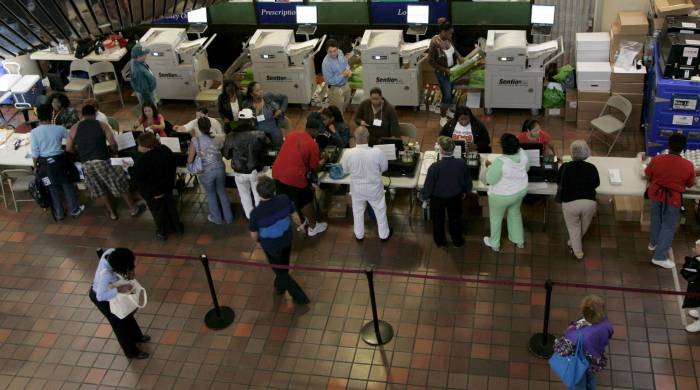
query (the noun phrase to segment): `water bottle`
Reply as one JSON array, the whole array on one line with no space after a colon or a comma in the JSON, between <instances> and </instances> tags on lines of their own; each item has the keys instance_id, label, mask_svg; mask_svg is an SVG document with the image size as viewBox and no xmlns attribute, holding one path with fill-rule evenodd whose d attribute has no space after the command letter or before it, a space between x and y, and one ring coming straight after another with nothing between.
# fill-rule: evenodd
<instances>
[{"instance_id":1,"label":"water bottle","mask_svg":"<svg viewBox=\"0 0 700 390\"><path fill-rule=\"evenodd\" d=\"M436 156L436 160L440 158L440 147L438 143L439 142L435 142L434 147L434 151Z\"/></svg>"}]
</instances>

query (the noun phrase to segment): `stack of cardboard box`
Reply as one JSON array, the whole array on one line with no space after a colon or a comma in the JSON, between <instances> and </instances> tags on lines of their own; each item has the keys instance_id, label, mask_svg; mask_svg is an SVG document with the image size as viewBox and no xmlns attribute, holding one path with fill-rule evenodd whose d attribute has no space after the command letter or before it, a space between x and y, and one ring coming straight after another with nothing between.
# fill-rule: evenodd
<instances>
[{"instance_id":1,"label":"stack of cardboard box","mask_svg":"<svg viewBox=\"0 0 700 390\"><path fill-rule=\"evenodd\" d=\"M610 61L614 63L619 52L622 41L637 42L644 46L649 32L649 25L646 15L640 11L624 11L619 13L616 22L611 25L610 34ZM643 50L639 50L636 59L641 59L643 55Z\"/></svg>"},{"instance_id":2,"label":"stack of cardboard box","mask_svg":"<svg viewBox=\"0 0 700 390\"><path fill-rule=\"evenodd\" d=\"M590 121L600 116L601 112L610 96L610 91L591 91L578 89L578 96L577 111L576 118L577 128L584 129L590 129Z\"/></svg>"},{"instance_id":3,"label":"stack of cardboard box","mask_svg":"<svg viewBox=\"0 0 700 390\"><path fill-rule=\"evenodd\" d=\"M643 66L641 69L623 69L613 66L612 81L612 94L617 94L624 97L632 103L632 111L627 123L626 129L639 129L641 125L642 115L642 106L644 98L644 83L646 70Z\"/></svg>"}]
</instances>

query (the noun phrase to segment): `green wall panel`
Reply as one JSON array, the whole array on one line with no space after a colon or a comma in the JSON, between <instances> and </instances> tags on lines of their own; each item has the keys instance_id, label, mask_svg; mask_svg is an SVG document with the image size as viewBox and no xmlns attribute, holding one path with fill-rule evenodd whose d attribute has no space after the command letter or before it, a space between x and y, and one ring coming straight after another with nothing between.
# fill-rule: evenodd
<instances>
[{"instance_id":1,"label":"green wall panel","mask_svg":"<svg viewBox=\"0 0 700 390\"><path fill-rule=\"evenodd\" d=\"M455 25L526 25L530 24L530 13L531 6L530 2L477 2L453 1L451 4L451 10L452 20Z\"/></svg>"},{"instance_id":2,"label":"green wall panel","mask_svg":"<svg viewBox=\"0 0 700 390\"><path fill-rule=\"evenodd\" d=\"M226 2L215 5L208 8L211 24L217 24L221 25L232 24L256 25L257 23L254 5L252 1L249 2Z\"/></svg>"}]
</instances>

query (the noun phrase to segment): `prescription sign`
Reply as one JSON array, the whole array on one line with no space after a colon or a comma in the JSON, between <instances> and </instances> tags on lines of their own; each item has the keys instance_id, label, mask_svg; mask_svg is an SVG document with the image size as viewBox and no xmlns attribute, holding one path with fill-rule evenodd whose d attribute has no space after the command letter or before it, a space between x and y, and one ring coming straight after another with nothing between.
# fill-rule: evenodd
<instances>
[{"instance_id":1,"label":"prescription sign","mask_svg":"<svg viewBox=\"0 0 700 390\"><path fill-rule=\"evenodd\" d=\"M446 18L449 16L448 1L434 1L430 2L424 1L413 2L383 1L375 1L370 2L371 10L371 24L407 24L407 5L425 5L429 6L429 24L436 24L439 18Z\"/></svg>"},{"instance_id":2,"label":"prescription sign","mask_svg":"<svg viewBox=\"0 0 700 390\"><path fill-rule=\"evenodd\" d=\"M300 3L286 3L264 2L256 2L256 12L259 24L285 24L292 25L296 24L296 7Z\"/></svg>"}]
</instances>

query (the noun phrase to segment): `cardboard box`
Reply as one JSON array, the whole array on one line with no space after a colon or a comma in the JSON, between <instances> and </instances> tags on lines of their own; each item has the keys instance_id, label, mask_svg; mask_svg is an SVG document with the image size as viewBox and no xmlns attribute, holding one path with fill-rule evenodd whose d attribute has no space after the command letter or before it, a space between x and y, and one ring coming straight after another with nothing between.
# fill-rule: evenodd
<instances>
[{"instance_id":1,"label":"cardboard box","mask_svg":"<svg viewBox=\"0 0 700 390\"><path fill-rule=\"evenodd\" d=\"M654 18L653 21L653 29L656 31L662 31L665 25L665 18Z\"/></svg>"},{"instance_id":2,"label":"cardboard box","mask_svg":"<svg viewBox=\"0 0 700 390\"><path fill-rule=\"evenodd\" d=\"M618 196L613 196L613 202L614 214L616 221L620 221L635 222L640 221L643 207L644 207L644 199L640 196ZM608 176L604 172L601 176ZM609 180L605 177L600 180Z\"/></svg>"},{"instance_id":3,"label":"cardboard box","mask_svg":"<svg viewBox=\"0 0 700 390\"><path fill-rule=\"evenodd\" d=\"M618 83L639 83L643 84L645 82L646 68L642 66L642 69L633 71L635 72L624 71L614 66L613 67L613 71L611 75L611 80L613 84Z\"/></svg>"},{"instance_id":4,"label":"cardboard box","mask_svg":"<svg viewBox=\"0 0 700 390\"><path fill-rule=\"evenodd\" d=\"M630 116L626 125L626 129L636 130L640 129L641 125L643 121L642 114L642 104L633 104L632 109Z\"/></svg>"},{"instance_id":5,"label":"cardboard box","mask_svg":"<svg viewBox=\"0 0 700 390\"><path fill-rule=\"evenodd\" d=\"M643 45L647 39L647 34L638 35L624 34L621 30L622 27L616 22L611 25L610 34L611 39L610 42L610 61L614 63L622 41L630 41L639 43ZM640 51L635 59L641 59L643 54L643 50Z\"/></svg>"},{"instance_id":6,"label":"cardboard box","mask_svg":"<svg viewBox=\"0 0 700 390\"><path fill-rule=\"evenodd\" d=\"M610 92L602 92L586 91L578 90L578 101L601 102L606 102L610 96Z\"/></svg>"},{"instance_id":7,"label":"cardboard box","mask_svg":"<svg viewBox=\"0 0 700 390\"><path fill-rule=\"evenodd\" d=\"M648 35L649 25L646 15L640 11L623 11L618 13L617 24L620 24L620 32L624 35Z\"/></svg>"},{"instance_id":8,"label":"cardboard box","mask_svg":"<svg viewBox=\"0 0 700 390\"><path fill-rule=\"evenodd\" d=\"M545 111L545 116L550 117L563 117L562 112L562 108L546 108Z\"/></svg>"},{"instance_id":9,"label":"cardboard box","mask_svg":"<svg viewBox=\"0 0 700 390\"><path fill-rule=\"evenodd\" d=\"M589 130L590 128L590 120L581 120L577 118L576 124L578 129L584 129Z\"/></svg>"},{"instance_id":10,"label":"cardboard box","mask_svg":"<svg viewBox=\"0 0 700 390\"><path fill-rule=\"evenodd\" d=\"M639 105L643 104L644 98L644 94L642 93L633 94L631 93L616 93L616 95L619 95L624 97L628 100L634 105Z\"/></svg>"},{"instance_id":11,"label":"cardboard box","mask_svg":"<svg viewBox=\"0 0 700 390\"><path fill-rule=\"evenodd\" d=\"M566 92L566 99L565 103L564 116L565 122L575 122L577 118L578 100L578 94L576 89L568 89Z\"/></svg>"},{"instance_id":12,"label":"cardboard box","mask_svg":"<svg viewBox=\"0 0 700 390\"><path fill-rule=\"evenodd\" d=\"M586 121L590 122L590 121L599 117L601 113L602 109L602 107L597 111L592 110L586 111L578 111L577 114L577 122L580 121Z\"/></svg>"},{"instance_id":13,"label":"cardboard box","mask_svg":"<svg viewBox=\"0 0 700 390\"><path fill-rule=\"evenodd\" d=\"M644 83L617 83L613 82L611 90L612 94L644 94Z\"/></svg>"},{"instance_id":14,"label":"cardboard box","mask_svg":"<svg viewBox=\"0 0 700 390\"><path fill-rule=\"evenodd\" d=\"M600 113L607 102L598 102L580 101L579 99L578 106L578 113L579 119L585 119L581 115L581 113L588 112L592 112L596 113L596 118Z\"/></svg>"},{"instance_id":15,"label":"cardboard box","mask_svg":"<svg viewBox=\"0 0 700 390\"><path fill-rule=\"evenodd\" d=\"M695 6L692 0L654 0L654 9L657 16L662 17L676 15L687 15L693 10Z\"/></svg>"}]
</instances>

